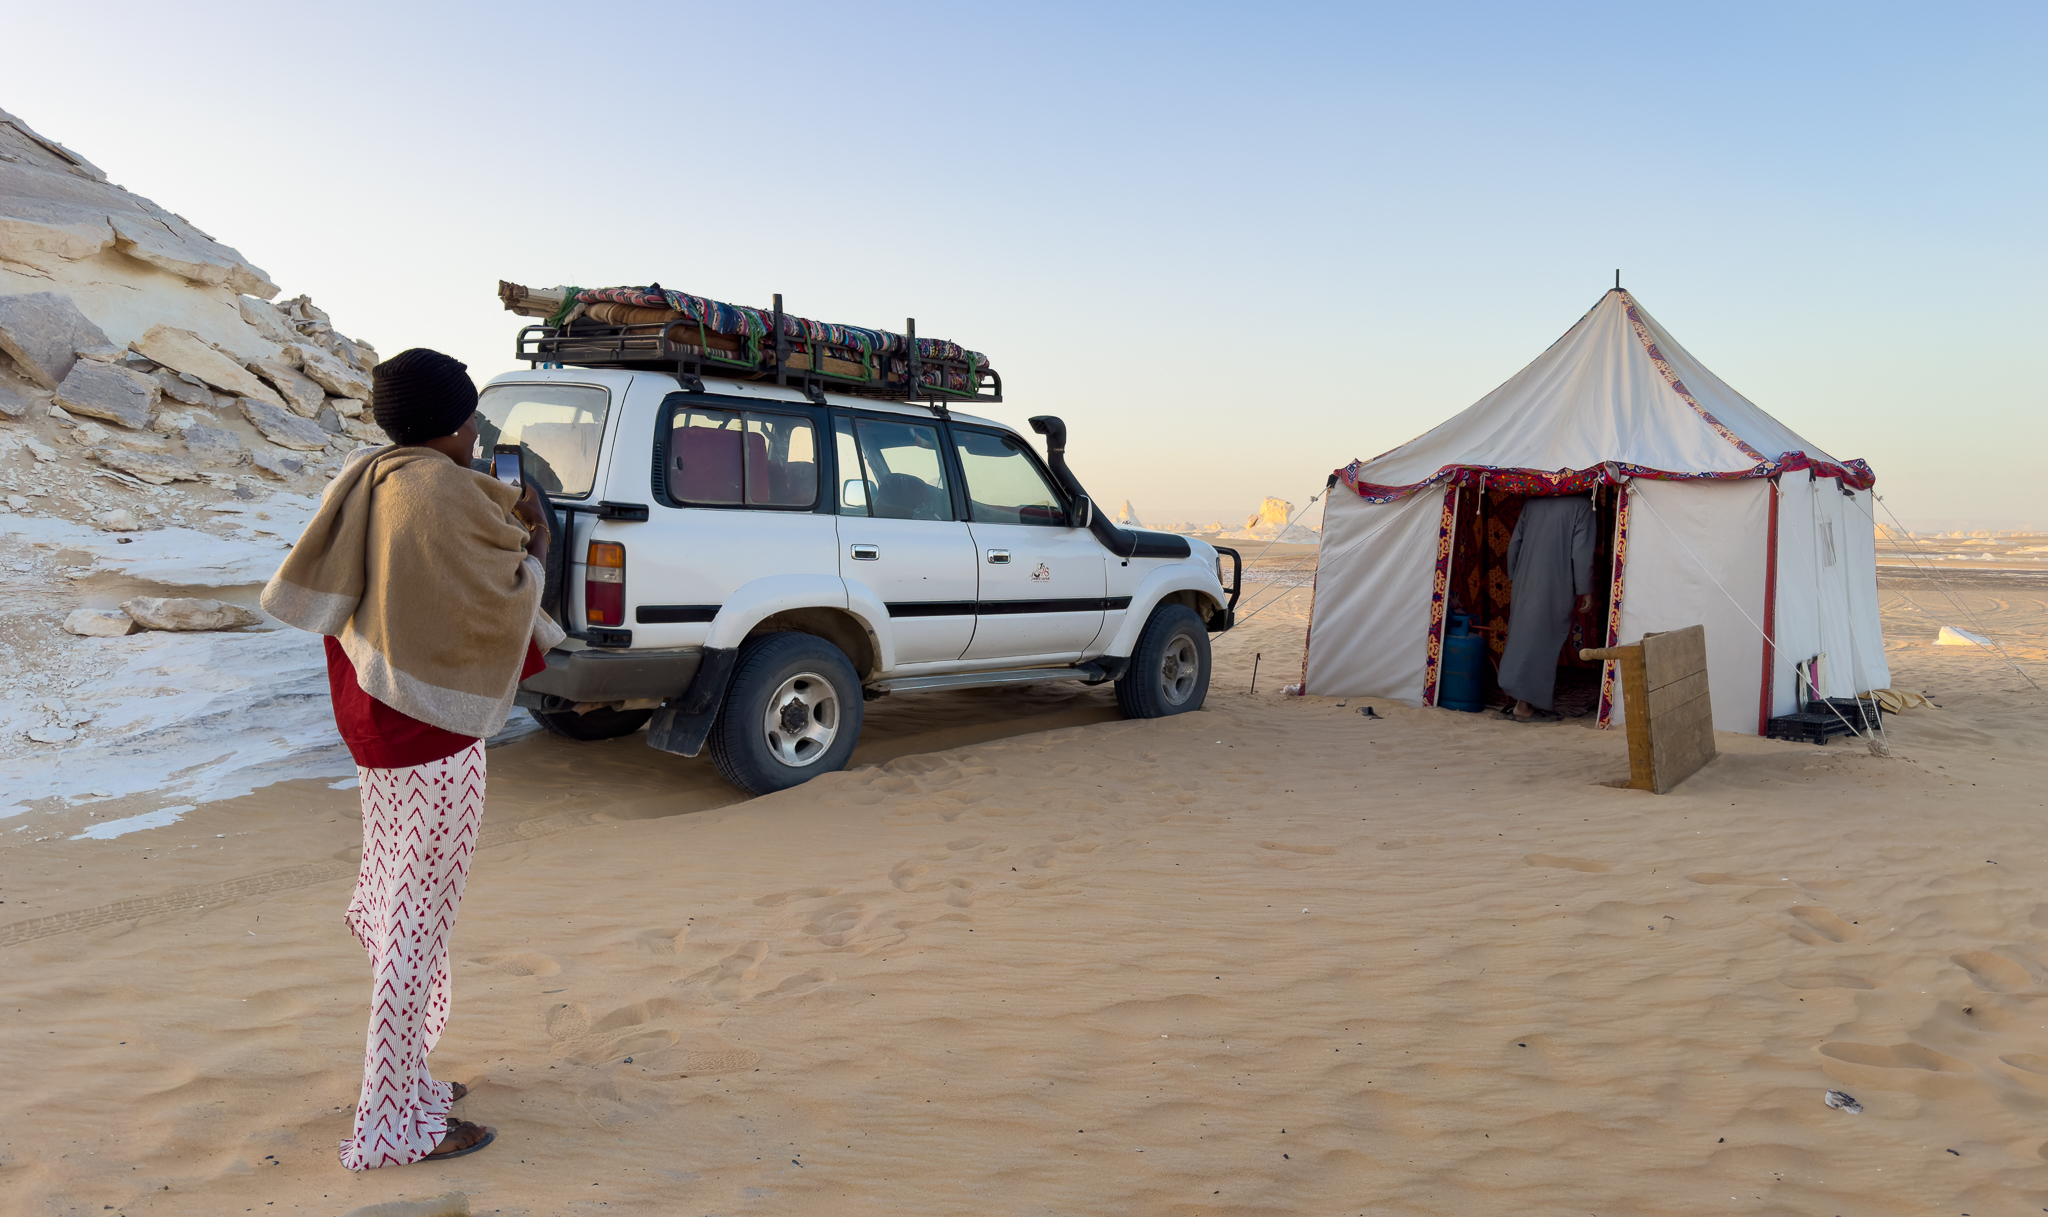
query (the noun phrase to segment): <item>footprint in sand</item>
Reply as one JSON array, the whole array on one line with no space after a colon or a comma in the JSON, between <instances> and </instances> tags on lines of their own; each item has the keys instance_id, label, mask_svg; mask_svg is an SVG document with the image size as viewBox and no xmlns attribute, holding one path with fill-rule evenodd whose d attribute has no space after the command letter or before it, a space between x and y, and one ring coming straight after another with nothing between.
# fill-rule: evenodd
<instances>
[{"instance_id":1,"label":"footprint in sand","mask_svg":"<svg viewBox=\"0 0 2048 1217\"><path fill-rule=\"evenodd\" d=\"M546 1016L546 1027L550 1036L557 1041L573 1040L586 1034L590 1028L590 1020L587 1008L580 1003L560 1003L551 1008Z\"/></svg>"},{"instance_id":2,"label":"footprint in sand","mask_svg":"<svg viewBox=\"0 0 2048 1217\"><path fill-rule=\"evenodd\" d=\"M645 930L635 935L634 941L642 950L655 955L675 955L678 946L686 939L687 927L681 928L662 928Z\"/></svg>"},{"instance_id":3,"label":"footprint in sand","mask_svg":"<svg viewBox=\"0 0 2048 1217\"><path fill-rule=\"evenodd\" d=\"M1939 1073L1973 1073L1972 1066L1961 1060L1911 1042L1893 1045L1876 1045L1851 1042L1829 1042L1821 1045L1818 1051L1834 1060L1881 1069L1916 1070Z\"/></svg>"},{"instance_id":4,"label":"footprint in sand","mask_svg":"<svg viewBox=\"0 0 2048 1217\"><path fill-rule=\"evenodd\" d=\"M2030 1075L2048 1077L2048 1058L2030 1054L2008 1054L1997 1058L2004 1064L2014 1069Z\"/></svg>"},{"instance_id":5,"label":"footprint in sand","mask_svg":"<svg viewBox=\"0 0 2048 1217\"><path fill-rule=\"evenodd\" d=\"M1786 910L1796 923L1784 931L1791 937L1809 945L1838 945L1859 934L1858 928L1840 918L1827 909L1816 906L1792 906Z\"/></svg>"},{"instance_id":6,"label":"footprint in sand","mask_svg":"<svg viewBox=\"0 0 2048 1217\"><path fill-rule=\"evenodd\" d=\"M1268 850L1310 855L1333 855L1337 853L1337 847L1333 845L1313 844L1292 844L1271 840L1258 842L1258 848ZM1382 844L1379 848L1399 847Z\"/></svg>"},{"instance_id":7,"label":"footprint in sand","mask_svg":"<svg viewBox=\"0 0 2048 1217\"><path fill-rule=\"evenodd\" d=\"M1543 854L1532 854L1523 856L1523 862L1531 867L1569 869L1585 873L1608 873L1612 868L1607 864L1584 858Z\"/></svg>"},{"instance_id":8,"label":"footprint in sand","mask_svg":"<svg viewBox=\"0 0 2048 1217\"><path fill-rule=\"evenodd\" d=\"M1873 990L1876 986L1861 978L1844 973L1815 973L1780 978L1779 983L1794 989L1811 990L1834 988L1857 990Z\"/></svg>"},{"instance_id":9,"label":"footprint in sand","mask_svg":"<svg viewBox=\"0 0 2048 1217\"><path fill-rule=\"evenodd\" d=\"M469 961L509 975L542 977L554 975L560 971L560 965L548 957L532 954L507 954L475 958Z\"/></svg>"},{"instance_id":10,"label":"footprint in sand","mask_svg":"<svg viewBox=\"0 0 2048 1217\"><path fill-rule=\"evenodd\" d=\"M1977 987L1990 992L2008 992L2033 986L2033 978L2026 968L2011 959L1985 951L1968 951L1951 956L1953 962L1968 972Z\"/></svg>"},{"instance_id":11,"label":"footprint in sand","mask_svg":"<svg viewBox=\"0 0 2048 1217\"><path fill-rule=\"evenodd\" d=\"M833 887L810 887L774 893L756 898L753 903L758 907L768 908L777 907L797 900L821 898L837 895L841 889Z\"/></svg>"}]
</instances>

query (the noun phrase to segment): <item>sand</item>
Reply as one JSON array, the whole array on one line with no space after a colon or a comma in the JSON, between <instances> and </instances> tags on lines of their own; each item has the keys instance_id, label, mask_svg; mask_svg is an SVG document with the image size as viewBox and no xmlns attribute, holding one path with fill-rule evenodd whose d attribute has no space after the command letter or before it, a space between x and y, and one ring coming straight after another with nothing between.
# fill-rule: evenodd
<instances>
[{"instance_id":1,"label":"sand","mask_svg":"<svg viewBox=\"0 0 2048 1217\"><path fill-rule=\"evenodd\" d=\"M878 701L854 768L771 798L743 801L708 768L625 740L581 746L535 735L493 749L487 827L454 940L456 1007L434 1069L473 1086L459 1113L497 1126L499 1143L461 1161L349 1175L334 1162L359 1079L368 967L341 925L359 839L354 791L300 779L195 808L176 824L108 839L70 839L120 807L56 810L1 842L0 1213L321 1213L463 1191L476 1213L1990 1214L2048 1209L2048 902L2044 902L2044 699L1993 656L1932 644L1938 623L1974 629L1927 584L1885 583L1894 682L1942 703L1890 721L1891 756L1722 735L1723 756L1664 798L1598 785L1627 771L1621 734L1390 705L1279 695L1298 675L1307 591L1265 584L1277 605L1221 641L1206 713L1127 723L1100 689L969 692ZM1970 581L1956 592L2023 664L2048 665L2048 584ZM1829 1088L1855 1095L1860 1116L1824 1105Z\"/></svg>"}]
</instances>

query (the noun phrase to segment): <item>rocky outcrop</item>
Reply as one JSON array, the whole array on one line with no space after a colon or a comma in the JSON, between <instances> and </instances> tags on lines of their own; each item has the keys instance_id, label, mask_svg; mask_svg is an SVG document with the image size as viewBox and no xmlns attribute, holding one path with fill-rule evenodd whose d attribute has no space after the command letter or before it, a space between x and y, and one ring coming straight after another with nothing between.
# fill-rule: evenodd
<instances>
[{"instance_id":1,"label":"rocky outcrop","mask_svg":"<svg viewBox=\"0 0 2048 1217\"><path fill-rule=\"evenodd\" d=\"M331 434L315 423L286 412L275 405L244 398L240 403L243 414L265 438L282 447L306 451L316 451L327 447Z\"/></svg>"},{"instance_id":2,"label":"rocky outcrop","mask_svg":"<svg viewBox=\"0 0 2048 1217\"><path fill-rule=\"evenodd\" d=\"M98 359L114 358L121 350L67 298L54 292L38 292L0 297L0 347L27 378L47 389L57 390L82 355Z\"/></svg>"},{"instance_id":3,"label":"rocky outcrop","mask_svg":"<svg viewBox=\"0 0 2048 1217\"><path fill-rule=\"evenodd\" d=\"M139 632L143 627L124 612L79 608L70 613L61 625L64 630L74 635L90 637L119 637Z\"/></svg>"},{"instance_id":4,"label":"rocky outcrop","mask_svg":"<svg viewBox=\"0 0 2048 1217\"><path fill-rule=\"evenodd\" d=\"M94 360L81 359L71 368L54 395L54 404L71 413L106 419L125 427L140 430L149 427L161 389L156 380L123 367Z\"/></svg>"}]
</instances>

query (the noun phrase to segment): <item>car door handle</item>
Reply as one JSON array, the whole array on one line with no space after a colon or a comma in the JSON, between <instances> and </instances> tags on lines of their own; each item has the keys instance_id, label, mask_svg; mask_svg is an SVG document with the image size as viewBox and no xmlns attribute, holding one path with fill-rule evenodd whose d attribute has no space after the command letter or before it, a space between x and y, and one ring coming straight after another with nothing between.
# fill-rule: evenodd
<instances>
[{"instance_id":1,"label":"car door handle","mask_svg":"<svg viewBox=\"0 0 2048 1217\"><path fill-rule=\"evenodd\" d=\"M1011 559L1010 551L1003 549L989 549L987 553L987 562L991 564L1008 564Z\"/></svg>"},{"instance_id":2,"label":"car door handle","mask_svg":"<svg viewBox=\"0 0 2048 1217\"><path fill-rule=\"evenodd\" d=\"M850 547L850 552L852 560L873 561L878 560L880 556L879 547L872 545L855 544Z\"/></svg>"}]
</instances>

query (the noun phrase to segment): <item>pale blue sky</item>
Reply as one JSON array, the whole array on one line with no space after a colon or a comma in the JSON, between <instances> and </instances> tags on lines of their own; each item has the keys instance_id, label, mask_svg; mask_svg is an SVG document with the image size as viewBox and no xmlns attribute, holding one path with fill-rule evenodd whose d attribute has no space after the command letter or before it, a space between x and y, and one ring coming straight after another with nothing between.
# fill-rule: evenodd
<instances>
[{"instance_id":1,"label":"pale blue sky","mask_svg":"<svg viewBox=\"0 0 2048 1217\"><path fill-rule=\"evenodd\" d=\"M2039 5L1358 5L182 5L116 3L10 11L0 104L242 252L384 352L428 344L464 357L480 381L506 369L517 320L497 308L495 282L643 283L762 305L779 290L795 312L856 324L918 327L988 353L1006 378L1005 420L1052 412L1068 419L1076 468L1101 500L1132 499L1148 522L1242 518L1267 493L1305 502L1333 466L1392 447L1474 401L1555 340L1623 269L1624 282L1695 356L1824 450L1871 460L1893 508L1910 521L2048 527L2036 471L2048 438L2043 419L2044 10Z\"/></svg>"}]
</instances>

